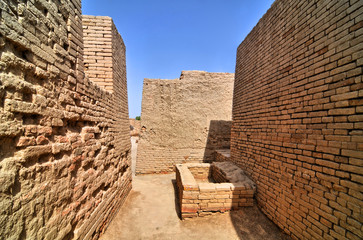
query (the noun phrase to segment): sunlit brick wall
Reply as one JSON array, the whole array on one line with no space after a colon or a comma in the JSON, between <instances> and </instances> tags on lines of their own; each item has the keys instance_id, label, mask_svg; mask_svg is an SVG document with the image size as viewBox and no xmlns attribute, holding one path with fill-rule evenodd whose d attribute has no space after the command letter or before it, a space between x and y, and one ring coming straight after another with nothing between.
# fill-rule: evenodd
<instances>
[{"instance_id":1,"label":"sunlit brick wall","mask_svg":"<svg viewBox=\"0 0 363 240\"><path fill-rule=\"evenodd\" d=\"M82 15L83 28L84 48L84 57L85 71L89 79L106 90L111 91L113 90L113 63L112 54L113 50L112 33L112 29L113 23L111 18L106 16L96 16Z\"/></svg>"},{"instance_id":2,"label":"sunlit brick wall","mask_svg":"<svg viewBox=\"0 0 363 240\"><path fill-rule=\"evenodd\" d=\"M117 68L113 68L113 72L117 72L119 77L115 82L113 94L102 89L84 76L81 2L77 0L63 1L29 1L2 1L0 5L0 193L0 239L97 239L124 200L131 188L131 169L129 127L127 100L125 56L121 38L113 29L113 41L119 44L114 52L118 53Z\"/></svg>"},{"instance_id":3,"label":"sunlit brick wall","mask_svg":"<svg viewBox=\"0 0 363 240\"><path fill-rule=\"evenodd\" d=\"M233 102L233 117L231 147L231 158L249 174L257 185L257 201L263 212L287 233L297 239L362 239L362 215L363 197L362 193L363 171L363 85L362 80L363 50L363 2L355 0L349 1L289 1L277 0L240 45L237 52L236 75Z\"/></svg>"}]
</instances>

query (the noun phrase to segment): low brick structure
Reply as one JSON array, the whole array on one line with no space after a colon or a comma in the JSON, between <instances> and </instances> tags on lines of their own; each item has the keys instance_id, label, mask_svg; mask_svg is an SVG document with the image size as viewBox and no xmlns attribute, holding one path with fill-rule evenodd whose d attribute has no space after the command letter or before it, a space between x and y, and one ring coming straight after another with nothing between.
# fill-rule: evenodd
<instances>
[{"instance_id":1,"label":"low brick structure","mask_svg":"<svg viewBox=\"0 0 363 240\"><path fill-rule=\"evenodd\" d=\"M230 160L230 149L217 149L214 153L214 161L219 162L231 161Z\"/></svg>"},{"instance_id":2,"label":"low brick structure","mask_svg":"<svg viewBox=\"0 0 363 240\"><path fill-rule=\"evenodd\" d=\"M176 164L176 179L182 219L192 217L209 215L213 212L224 212L233 209L237 209L240 207L253 206L253 199L256 188L255 184L249 179L239 167L230 162L220 162L216 163L198 163ZM211 180L214 182L209 182Z\"/></svg>"}]
</instances>

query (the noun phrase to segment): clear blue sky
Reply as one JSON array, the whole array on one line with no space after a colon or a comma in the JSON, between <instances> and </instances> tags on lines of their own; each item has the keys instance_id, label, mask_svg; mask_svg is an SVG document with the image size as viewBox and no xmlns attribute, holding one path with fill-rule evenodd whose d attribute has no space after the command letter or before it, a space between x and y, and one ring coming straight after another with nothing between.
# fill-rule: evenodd
<instances>
[{"instance_id":1,"label":"clear blue sky","mask_svg":"<svg viewBox=\"0 0 363 240\"><path fill-rule=\"evenodd\" d=\"M236 54L237 47L257 23L273 2L273 0L82 0L82 13L86 15L111 16L126 45L126 57L128 90L129 112L131 118L141 115L141 106L143 79L148 78L174 79L179 77L182 70L202 70L210 72L234 72L235 68Z\"/></svg>"}]
</instances>

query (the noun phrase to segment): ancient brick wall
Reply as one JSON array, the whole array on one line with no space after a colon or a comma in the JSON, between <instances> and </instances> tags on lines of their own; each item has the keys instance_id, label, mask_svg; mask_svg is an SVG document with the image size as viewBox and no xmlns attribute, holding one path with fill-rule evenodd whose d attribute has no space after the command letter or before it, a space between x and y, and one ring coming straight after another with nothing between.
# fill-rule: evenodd
<instances>
[{"instance_id":1,"label":"ancient brick wall","mask_svg":"<svg viewBox=\"0 0 363 240\"><path fill-rule=\"evenodd\" d=\"M0 236L5 239L96 239L114 213L118 208L131 188L130 147L127 103L124 46L113 26L109 32L112 36L112 52L117 54L121 59L112 58L113 70L119 78L114 80L114 94L105 91L84 77L81 4L79 0L61 1L39 1L29 0L24 2L1 2L0 6L0 117Z\"/></svg>"},{"instance_id":2,"label":"ancient brick wall","mask_svg":"<svg viewBox=\"0 0 363 240\"><path fill-rule=\"evenodd\" d=\"M106 16L93 16L83 15L82 18L83 28L84 50L84 63L87 74L90 80L94 82L98 85L107 90L112 92L113 88L113 69L112 50L113 43L112 45L113 36L111 32L114 25L111 18Z\"/></svg>"},{"instance_id":3,"label":"ancient brick wall","mask_svg":"<svg viewBox=\"0 0 363 240\"><path fill-rule=\"evenodd\" d=\"M183 71L181 75L180 79L171 80L149 79L144 79L141 120L141 131L137 156L136 173L156 173L173 171L176 163L189 162L196 162L211 161L213 157L212 153L215 149L229 147L231 120L232 101L234 74L226 73L211 73L200 71Z\"/></svg>"},{"instance_id":4,"label":"ancient brick wall","mask_svg":"<svg viewBox=\"0 0 363 240\"><path fill-rule=\"evenodd\" d=\"M285 231L295 238L304 239L363 239L362 228L363 136L363 85L362 81L363 47L363 1L289 1L277 0L237 49L236 76L233 101L233 119L231 141L231 159L245 170L257 184L257 201L263 212Z\"/></svg>"},{"instance_id":5,"label":"ancient brick wall","mask_svg":"<svg viewBox=\"0 0 363 240\"><path fill-rule=\"evenodd\" d=\"M130 125L130 135L133 136L139 136L141 129L141 122L140 120L136 120L136 119L131 118L129 119Z\"/></svg>"}]
</instances>

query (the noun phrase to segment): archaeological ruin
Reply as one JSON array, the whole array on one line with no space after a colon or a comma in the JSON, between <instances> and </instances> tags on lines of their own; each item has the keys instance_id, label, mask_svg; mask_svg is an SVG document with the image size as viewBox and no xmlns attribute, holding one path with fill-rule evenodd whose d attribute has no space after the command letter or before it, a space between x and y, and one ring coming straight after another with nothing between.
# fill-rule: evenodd
<instances>
[{"instance_id":1,"label":"archaeological ruin","mask_svg":"<svg viewBox=\"0 0 363 240\"><path fill-rule=\"evenodd\" d=\"M196 163L176 164L176 182L178 189L178 197L182 219L199 216L205 216L209 215L213 212L225 212L233 209L236 210L242 207L254 206L254 194L256 190L256 186L246 175L241 169L230 161L226 162Z\"/></svg>"},{"instance_id":2,"label":"archaeological ruin","mask_svg":"<svg viewBox=\"0 0 363 240\"><path fill-rule=\"evenodd\" d=\"M156 79L144 79L141 120L141 131L137 155L136 174L155 173L159 173L175 171L175 164L193 162L210 162L213 158L213 153L215 149L224 148L229 148L230 142L230 132L232 116L232 102L234 74L228 73L212 73L201 71L183 71L179 79L170 80Z\"/></svg>"},{"instance_id":3,"label":"archaeological ruin","mask_svg":"<svg viewBox=\"0 0 363 240\"><path fill-rule=\"evenodd\" d=\"M276 1L237 49L237 56L233 102L233 118L231 138L231 160L242 168L257 185L256 198L258 205L265 214L283 230L296 239L362 239L363 173L363 85L362 80L363 54L363 14L362 1Z\"/></svg>"},{"instance_id":4,"label":"archaeological ruin","mask_svg":"<svg viewBox=\"0 0 363 240\"><path fill-rule=\"evenodd\" d=\"M140 133L141 129L141 121L134 118L130 118L129 120L130 126L130 135L133 136L138 137Z\"/></svg>"},{"instance_id":5,"label":"archaeological ruin","mask_svg":"<svg viewBox=\"0 0 363 240\"><path fill-rule=\"evenodd\" d=\"M0 181L1 185L0 202L1 207L0 220L0 239L96 239L103 232L131 189L130 146L126 77L125 46L111 19L106 17L81 16L81 1L30 1L1 1L0 54L1 61L0 102Z\"/></svg>"},{"instance_id":6,"label":"archaeological ruin","mask_svg":"<svg viewBox=\"0 0 363 240\"><path fill-rule=\"evenodd\" d=\"M132 196L132 181L147 174L173 173L173 180L167 179L170 189L175 183L175 196L170 203L180 206L179 212L181 219L254 206L291 239L363 239L363 2L358 0L304 1L276 0L254 28L237 48L235 73L213 73L202 71L182 71L180 78L172 80L144 78L141 121L129 118L126 71L126 47L112 19L108 17L81 15L81 0L26 0L22 1L0 0L0 239L41 239L52 240L99 239L118 213L128 211L122 207ZM136 170L137 175L133 180L130 135L138 138Z\"/></svg>"}]
</instances>

